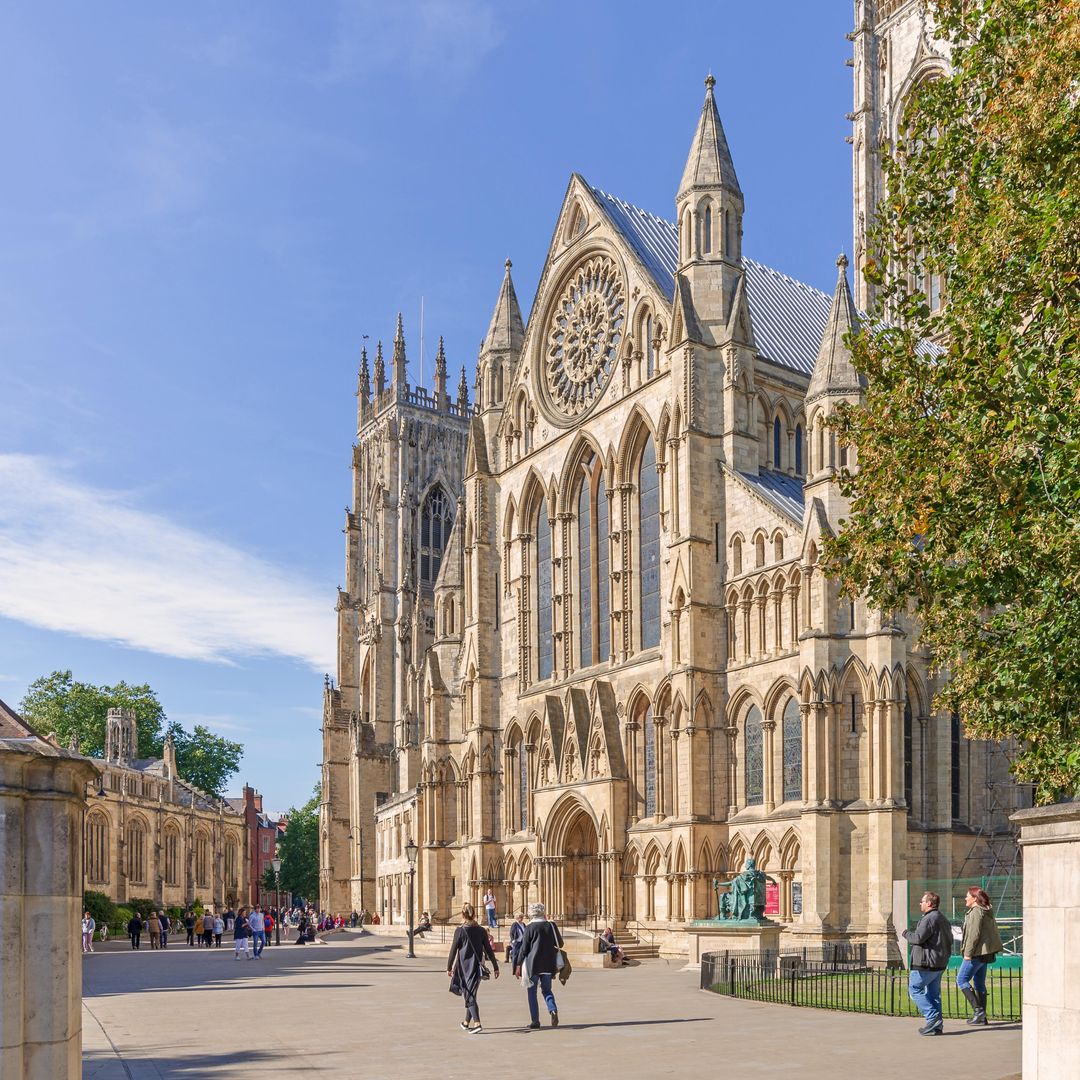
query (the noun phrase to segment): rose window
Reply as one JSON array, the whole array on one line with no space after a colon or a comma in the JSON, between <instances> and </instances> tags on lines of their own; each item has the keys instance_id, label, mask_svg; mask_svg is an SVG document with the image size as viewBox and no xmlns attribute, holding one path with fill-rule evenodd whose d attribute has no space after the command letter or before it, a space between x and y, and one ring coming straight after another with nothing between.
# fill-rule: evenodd
<instances>
[{"instance_id":1,"label":"rose window","mask_svg":"<svg viewBox=\"0 0 1080 1080\"><path fill-rule=\"evenodd\" d=\"M548 334L545 361L545 379L552 403L567 416L575 417L591 406L601 393L614 366L624 320L625 299L623 285L613 261L605 257L595 257L579 268L565 288L552 316Z\"/></svg>"}]
</instances>

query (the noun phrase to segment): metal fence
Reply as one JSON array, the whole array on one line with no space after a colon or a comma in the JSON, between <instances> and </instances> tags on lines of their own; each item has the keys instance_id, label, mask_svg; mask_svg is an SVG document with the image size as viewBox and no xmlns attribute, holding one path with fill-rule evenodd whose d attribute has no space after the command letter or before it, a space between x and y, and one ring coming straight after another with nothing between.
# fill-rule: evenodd
<instances>
[{"instance_id":1,"label":"metal fence","mask_svg":"<svg viewBox=\"0 0 1080 1080\"><path fill-rule=\"evenodd\" d=\"M702 955L700 988L716 993L761 1002L882 1015L916 1017L920 1013L908 995L908 970L865 959L865 946L828 947L824 949L753 953L718 952ZM988 1015L993 1020L1020 1020L1022 997L1022 969L990 966L987 979ZM971 1015L970 1006L957 988L953 971L945 973L942 983L942 1011L946 1019L965 1019Z\"/></svg>"}]
</instances>

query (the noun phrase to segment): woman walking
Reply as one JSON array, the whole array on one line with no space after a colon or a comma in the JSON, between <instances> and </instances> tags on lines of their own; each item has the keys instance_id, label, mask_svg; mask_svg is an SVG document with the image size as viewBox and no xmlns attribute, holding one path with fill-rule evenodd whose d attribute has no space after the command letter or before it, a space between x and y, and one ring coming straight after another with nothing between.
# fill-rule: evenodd
<instances>
[{"instance_id":1,"label":"woman walking","mask_svg":"<svg viewBox=\"0 0 1080 1080\"><path fill-rule=\"evenodd\" d=\"M461 910L462 924L456 929L447 963L447 975L452 979L451 990L459 990L464 1000L466 1016L459 1026L471 1034L481 1033L482 1029L477 1001L477 994L481 980L488 976L484 963L485 958L491 962L495 978L499 978L499 966L491 946L486 930L477 924L474 907L466 903Z\"/></svg>"},{"instance_id":2,"label":"woman walking","mask_svg":"<svg viewBox=\"0 0 1080 1080\"><path fill-rule=\"evenodd\" d=\"M987 893L979 886L970 886L965 897L967 909L962 931L961 948L963 959L957 975L957 986L973 1009L973 1016L966 1022L970 1025L988 1025L987 1015L986 970L988 965L995 962L997 952L1002 951L1003 946Z\"/></svg>"},{"instance_id":3,"label":"woman walking","mask_svg":"<svg viewBox=\"0 0 1080 1080\"><path fill-rule=\"evenodd\" d=\"M248 947L248 943L251 932L247 916L247 908L242 907L238 910L234 925L233 934L234 938L235 960L240 961L242 951L250 961L254 958Z\"/></svg>"}]
</instances>

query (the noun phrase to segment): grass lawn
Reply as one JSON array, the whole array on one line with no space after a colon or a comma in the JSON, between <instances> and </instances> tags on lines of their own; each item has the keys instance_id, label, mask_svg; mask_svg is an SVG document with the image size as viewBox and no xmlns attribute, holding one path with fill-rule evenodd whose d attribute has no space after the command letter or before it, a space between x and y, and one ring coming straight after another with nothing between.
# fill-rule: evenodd
<instances>
[{"instance_id":1,"label":"grass lawn","mask_svg":"<svg viewBox=\"0 0 1080 1080\"><path fill-rule=\"evenodd\" d=\"M920 1015L907 993L907 971L877 971L802 976L797 977L736 982L733 996L758 1001L849 1011L912 1017ZM1019 1020L1021 1016L1021 982L1018 972L1004 973L996 980L992 971L987 980L988 1014L992 1020ZM944 1017L948 1019L965 1019L971 1015L970 1006L955 985L955 972L946 972L942 982L942 1004ZM728 983L720 982L711 987L715 992L728 994Z\"/></svg>"}]
</instances>

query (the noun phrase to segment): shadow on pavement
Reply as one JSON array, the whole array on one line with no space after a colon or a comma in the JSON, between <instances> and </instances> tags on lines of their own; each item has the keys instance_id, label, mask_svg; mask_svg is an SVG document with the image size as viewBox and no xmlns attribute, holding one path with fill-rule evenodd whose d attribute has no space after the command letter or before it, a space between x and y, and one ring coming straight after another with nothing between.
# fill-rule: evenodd
<instances>
[{"instance_id":1,"label":"shadow on pavement","mask_svg":"<svg viewBox=\"0 0 1080 1080\"><path fill-rule=\"evenodd\" d=\"M83 1054L83 1080L111 1080L135 1076L188 1077L204 1078L232 1066L242 1066L247 1070L253 1065L259 1065L260 1075L274 1075L295 1076L298 1072L295 1052L260 1049L247 1049L216 1053L199 1053L178 1057L173 1048L159 1058L147 1053L124 1053L119 1058L111 1051L88 1051ZM312 1055L306 1053L304 1070L313 1069L317 1071L320 1066L312 1062ZM321 1059L335 1056L334 1051L315 1055Z\"/></svg>"}]
</instances>

